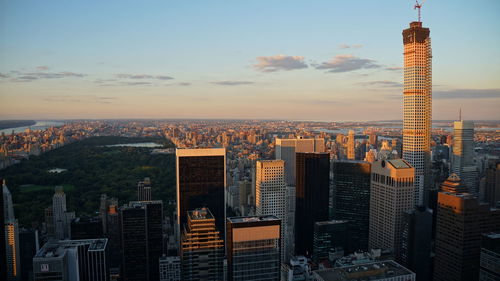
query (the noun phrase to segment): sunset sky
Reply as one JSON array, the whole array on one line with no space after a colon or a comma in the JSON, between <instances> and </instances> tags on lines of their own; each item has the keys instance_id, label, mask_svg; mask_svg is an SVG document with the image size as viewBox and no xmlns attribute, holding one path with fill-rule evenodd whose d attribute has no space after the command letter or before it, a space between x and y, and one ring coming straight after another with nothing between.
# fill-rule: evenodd
<instances>
[{"instance_id":1,"label":"sunset sky","mask_svg":"<svg viewBox=\"0 0 500 281\"><path fill-rule=\"evenodd\" d=\"M402 119L402 79L403 49L401 31L418 17L411 0L287 1L88 1L22 1L0 0L0 119L145 118L237 118L346 121ZM433 119L457 119L460 106L464 119L481 119L500 120L500 0L465 1L459 0L427 0L422 9L423 26L431 28L433 56Z\"/></svg>"}]
</instances>

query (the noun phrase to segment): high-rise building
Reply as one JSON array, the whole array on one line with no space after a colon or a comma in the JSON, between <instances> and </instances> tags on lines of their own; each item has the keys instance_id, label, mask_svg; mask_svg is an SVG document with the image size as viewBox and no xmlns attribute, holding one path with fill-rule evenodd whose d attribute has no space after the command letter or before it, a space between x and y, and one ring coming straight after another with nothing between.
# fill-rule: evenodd
<instances>
[{"instance_id":1,"label":"high-rise building","mask_svg":"<svg viewBox=\"0 0 500 281\"><path fill-rule=\"evenodd\" d=\"M21 229L19 235L20 243L20 261L22 265L21 270L21 280L26 281L33 280L33 273L32 260L36 253L38 252L39 248L38 231L35 229Z\"/></svg>"},{"instance_id":2,"label":"high-rise building","mask_svg":"<svg viewBox=\"0 0 500 281\"><path fill-rule=\"evenodd\" d=\"M56 239L66 239L70 238L71 231L70 229L71 225L71 221L75 218L75 212L68 212L66 206L66 196L62 186L55 186L55 192L53 196L52 204L54 225L54 235Z\"/></svg>"},{"instance_id":3,"label":"high-rise building","mask_svg":"<svg viewBox=\"0 0 500 281\"><path fill-rule=\"evenodd\" d=\"M7 280L7 273L8 269L7 265L6 246L6 242L5 221L5 208L4 210L5 205L3 193L3 186L6 186L5 181L4 179L2 182L2 196L0 196L0 280Z\"/></svg>"},{"instance_id":4,"label":"high-rise building","mask_svg":"<svg viewBox=\"0 0 500 281\"><path fill-rule=\"evenodd\" d=\"M368 247L370 204L370 192L371 164L367 162L361 161L343 160L345 161L336 161L332 163L333 182L333 218L337 220L345 220L349 221L349 227L351 242L349 249L344 249L346 253L351 253L358 250L367 251Z\"/></svg>"},{"instance_id":5,"label":"high-rise building","mask_svg":"<svg viewBox=\"0 0 500 281\"><path fill-rule=\"evenodd\" d=\"M91 239L104 238L101 219L98 217L79 217L72 220L71 225L71 239L74 240L87 239Z\"/></svg>"},{"instance_id":6,"label":"high-rise building","mask_svg":"<svg viewBox=\"0 0 500 281\"><path fill-rule=\"evenodd\" d=\"M212 281L219 281L223 279L224 242L219 231L216 226L216 220L208 208L200 208L192 211L188 211L187 218L187 222L184 227L181 239L181 260L182 268L181 272L182 276L182 280L187 281L201 280Z\"/></svg>"},{"instance_id":7,"label":"high-rise building","mask_svg":"<svg viewBox=\"0 0 500 281\"><path fill-rule=\"evenodd\" d=\"M432 229L432 221L433 215L432 210L423 206L419 206L414 210L405 212L403 219L403 231L400 235L402 236L400 250L397 260L404 266L416 273L417 281L422 281L431 280L431 251Z\"/></svg>"},{"instance_id":8,"label":"high-rise building","mask_svg":"<svg viewBox=\"0 0 500 281\"><path fill-rule=\"evenodd\" d=\"M355 133L353 130L349 130L348 134L347 149L347 159L350 160L355 160Z\"/></svg>"},{"instance_id":9,"label":"high-rise building","mask_svg":"<svg viewBox=\"0 0 500 281\"><path fill-rule=\"evenodd\" d=\"M281 266L280 259L281 222L279 218L273 215L268 215L264 216L236 217L227 218L227 247L228 269L228 281L236 281L267 280L269 281L280 280L280 270Z\"/></svg>"},{"instance_id":10,"label":"high-rise building","mask_svg":"<svg viewBox=\"0 0 500 281\"><path fill-rule=\"evenodd\" d=\"M500 210L496 209L490 209L489 204L481 204L478 199L471 194L457 191L453 192L438 192L438 201L436 227L435 252L434 265L434 281L455 280L461 281L470 280L478 280L479 276L481 233L500 230Z\"/></svg>"},{"instance_id":11,"label":"high-rise building","mask_svg":"<svg viewBox=\"0 0 500 281\"><path fill-rule=\"evenodd\" d=\"M454 122L454 139L452 149L453 153L452 164L452 172L458 175L462 180L465 186L468 188L469 192L477 196L479 195L478 178L477 168L474 162L474 123L471 121L465 121L461 120Z\"/></svg>"},{"instance_id":12,"label":"high-rise building","mask_svg":"<svg viewBox=\"0 0 500 281\"><path fill-rule=\"evenodd\" d=\"M108 239L109 265L110 269L115 269L120 267L122 261L120 252L121 250L121 230L119 210L117 205L109 205L108 210L106 216L107 225L106 227L107 231L106 236Z\"/></svg>"},{"instance_id":13,"label":"high-rise building","mask_svg":"<svg viewBox=\"0 0 500 281\"><path fill-rule=\"evenodd\" d=\"M207 149L176 149L177 185L177 227L179 235L185 223L187 223L187 212L199 208L207 207L214 216L216 223L216 227L224 238L225 218L225 204L226 170L226 152L225 148L211 148Z\"/></svg>"},{"instance_id":14,"label":"high-rise building","mask_svg":"<svg viewBox=\"0 0 500 281\"><path fill-rule=\"evenodd\" d=\"M349 246L350 242L354 238L350 235L349 226L349 221L341 220L328 220L330 221L315 222L314 227L314 232L313 249L312 260L317 263L322 261L329 260L329 255L332 250L341 248L344 249L348 249L352 248Z\"/></svg>"},{"instance_id":15,"label":"high-rise building","mask_svg":"<svg viewBox=\"0 0 500 281\"><path fill-rule=\"evenodd\" d=\"M19 280L21 273L20 253L19 244L19 235L18 222L15 218L14 213L12 198L11 194L6 185L4 180L2 188L3 192L3 200L4 204L3 208L4 218L3 216L5 229L4 233L5 237L5 243L6 249L5 253L0 254L5 255L7 263L7 274L8 276L6 280L10 281Z\"/></svg>"},{"instance_id":16,"label":"high-rise building","mask_svg":"<svg viewBox=\"0 0 500 281\"><path fill-rule=\"evenodd\" d=\"M109 269L106 261L107 243L107 239L103 239L72 240L49 241L39 250L33 258L34 281L44 281L51 280L55 281L76 280L101 281L109 281Z\"/></svg>"},{"instance_id":17,"label":"high-rise building","mask_svg":"<svg viewBox=\"0 0 500 281\"><path fill-rule=\"evenodd\" d=\"M330 161L328 153L296 153L296 203L295 236L295 245L296 253L300 255L311 255L313 251L314 223L316 222L328 220L329 216L328 207L329 209L329 185Z\"/></svg>"},{"instance_id":18,"label":"high-rise building","mask_svg":"<svg viewBox=\"0 0 500 281\"><path fill-rule=\"evenodd\" d=\"M275 155L277 159L285 161L285 181L288 186L295 186L296 182L295 178L296 168L296 153L301 152L325 152L324 138L312 139L297 138L295 139L276 139Z\"/></svg>"},{"instance_id":19,"label":"high-rise building","mask_svg":"<svg viewBox=\"0 0 500 281\"><path fill-rule=\"evenodd\" d=\"M286 233L287 233L286 222L288 214L287 209L287 188L284 181L285 175L285 162L282 160L262 160L256 162L256 216L271 215L278 217L281 221L281 237L285 237ZM286 246L284 241L280 239L281 245L281 260L285 261Z\"/></svg>"},{"instance_id":20,"label":"high-rise building","mask_svg":"<svg viewBox=\"0 0 500 281\"><path fill-rule=\"evenodd\" d=\"M108 217L107 218L108 211L110 206L114 206L117 207L118 205L118 199L116 198L108 198L106 194L101 194L100 200L99 217L100 217L102 221L102 225L103 233L107 235L107 225L108 225L107 221Z\"/></svg>"},{"instance_id":21,"label":"high-rise building","mask_svg":"<svg viewBox=\"0 0 500 281\"><path fill-rule=\"evenodd\" d=\"M454 193L468 193L468 189L463 183L461 179L457 174L453 173L441 184L440 189L440 191Z\"/></svg>"},{"instance_id":22,"label":"high-rise building","mask_svg":"<svg viewBox=\"0 0 500 281\"><path fill-rule=\"evenodd\" d=\"M500 162L495 163L490 165L486 170L485 177L485 199L490 205L490 206L494 207L498 205L500 201Z\"/></svg>"},{"instance_id":23,"label":"high-rise building","mask_svg":"<svg viewBox=\"0 0 500 281\"><path fill-rule=\"evenodd\" d=\"M151 193L151 182L149 177L147 177L142 181L138 182L137 190L138 196L138 201L148 201L152 200Z\"/></svg>"},{"instance_id":24,"label":"high-rise building","mask_svg":"<svg viewBox=\"0 0 500 281\"><path fill-rule=\"evenodd\" d=\"M239 205L245 205L245 206L249 205L249 196L252 194L252 184L250 181L246 180L239 182ZM250 205L253 205L253 201L252 203Z\"/></svg>"},{"instance_id":25,"label":"high-rise building","mask_svg":"<svg viewBox=\"0 0 500 281\"><path fill-rule=\"evenodd\" d=\"M122 236L121 238L123 254L122 258L123 274L124 281L135 280L159 280L159 259L162 255L163 247L162 218L162 201L157 200L155 201L136 201L130 202L128 206L120 208Z\"/></svg>"},{"instance_id":26,"label":"high-rise building","mask_svg":"<svg viewBox=\"0 0 500 281\"><path fill-rule=\"evenodd\" d=\"M491 281L500 280L500 232L494 232L490 233L486 233L482 234L481 248L480 259L480 272L479 281Z\"/></svg>"},{"instance_id":27,"label":"high-rise building","mask_svg":"<svg viewBox=\"0 0 500 281\"><path fill-rule=\"evenodd\" d=\"M163 255L159 260L160 279L158 280L163 281L181 281L181 264L180 257L178 256L167 256Z\"/></svg>"},{"instance_id":28,"label":"high-rise building","mask_svg":"<svg viewBox=\"0 0 500 281\"><path fill-rule=\"evenodd\" d=\"M370 208L369 231L369 249L391 249L398 257L401 243L401 234L403 230L404 212L411 211L414 207L414 168L406 161L401 159L388 160L376 161L372 163L371 178Z\"/></svg>"},{"instance_id":29,"label":"high-rise building","mask_svg":"<svg viewBox=\"0 0 500 281\"><path fill-rule=\"evenodd\" d=\"M416 274L403 266L392 260L385 260L383 261L360 263L355 265L336 268L321 269L313 271L313 280L318 281L356 281L360 280L381 281L398 281L402 280L407 281L415 281Z\"/></svg>"},{"instance_id":30,"label":"high-rise building","mask_svg":"<svg viewBox=\"0 0 500 281\"><path fill-rule=\"evenodd\" d=\"M404 56L404 88L403 92L404 96L403 139L403 159L407 160L415 170L415 205L422 205L424 201L425 188L429 188L430 178L431 127L432 113L432 55L430 33L429 28L422 27L422 22L419 21L410 23L410 28L403 30Z\"/></svg>"}]
</instances>

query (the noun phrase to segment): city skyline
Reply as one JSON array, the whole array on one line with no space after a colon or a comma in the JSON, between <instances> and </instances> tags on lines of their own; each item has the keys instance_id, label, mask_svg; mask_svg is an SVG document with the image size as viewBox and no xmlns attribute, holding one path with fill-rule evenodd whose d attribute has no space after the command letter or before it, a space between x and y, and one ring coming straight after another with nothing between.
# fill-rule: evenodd
<instances>
[{"instance_id":1,"label":"city skyline","mask_svg":"<svg viewBox=\"0 0 500 281\"><path fill-rule=\"evenodd\" d=\"M402 117L402 64L401 30L418 17L411 1L372 3L351 2L347 3L266 3L258 1L246 4L219 2L187 4L178 2L137 5L133 3L99 3L98 9L88 3L55 3L1 3L4 19L0 33L2 39L0 75L0 119L142 118L194 118L328 120L394 120ZM427 1L422 8L422 23L432 28L433 44L433 119L456 119L459 108L463 109L464 119L500 119L497 107L500 96L499 67L500 51L495 48L500 42L500 36L493 36L500 21L494 13L500 3L491 0L475 6L462 1ZM456 45L457 36L468 37Z\"/></svg>"}]
</instances>

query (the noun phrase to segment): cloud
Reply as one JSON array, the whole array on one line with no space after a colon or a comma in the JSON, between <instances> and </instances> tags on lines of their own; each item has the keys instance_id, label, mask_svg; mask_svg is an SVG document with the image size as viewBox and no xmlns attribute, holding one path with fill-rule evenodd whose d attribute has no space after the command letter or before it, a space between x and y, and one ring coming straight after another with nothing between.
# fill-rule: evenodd
<instances>
[{"instance_id":1,"label":"cloud","mask_svg":"<svg viewBox=\"0 0 500 281\"><path fill-rule=\"evenodd\" d=\"M210 82L213 84L218 85L231 86L246 85L255 84L254 82L248 81L217 81L215 82Z\"/></svg>"},{"instance_id":2,"label":"cloud","mask_svg":"<svg viewBox=\"0 0 500 281\"><path fill-rule=\"evenodd\" d=\"M177 83L177 85L182 86L189 86L192 84L188 82L180 82L182 83Z\"/></svg>"},{"instance_id":3,"label":"cloud","mask_svg":"<svg viewBox=\"0 0 500 281\"><path fill-rule=\"evenodd\" d=\"M78 78L84 77L87 75L86 74L70 72L64 71L66 72L23 72L13 71L10 73L14 73L17 75L10 80L16 82L30 82L35 80L44 79L50 79L71 78L69 77Z\"/></svg>"},{"instance_id":4,"label":"cloud","mask_svg":"<svg viewBox=\"0 0 500 281\"><path fill-rule=\"evenodd\" d=\"M368 86L376 86L387 87L391 87L398 88L403 86L403 84L399 82L383 80L384 81L376 81L362 82L358 83L359 85Z\"/></svg>"},{"instance_id":5,"label":"cloud","mask_svg":"<svg viewBox=\"0 0 500 281\"><path fill-rule=\"evenodd\" d=\"M392 71L400 71L404 69L401 67L386 67L385 70Z\"/></svg>"},{"instance_id":6,"label":"cloud","mask_svg":"<svg viewBox=\"0 0 500 281\"><path fill-rule=\"evenodd\" d=\"M364 46L361 44L357 44L349 45L345 44L341 44L340 43L339 48L343 49L356 48L361 48Z\"/></svg>"},{"instance_id":7,"label":"cloud","mask_svg":"<svg viewBox=\"0 0 500 281\"><path fill-rule=\"evenodd\" d=\"M256 58L258 63L254 65L257 71L266 72L272 72L307 68L308 66L304 62L304 57L300 56L296 56L274 55L276 56L258 57Z\"/></svg>"},{"instance_id":8,"label":"cloud","mask_svg":"<svg viewBox=\"0 0 500 281\"><path fill-rule=\"evenodd\" d=\"M337 73L353 71L361 69L369 69L378 68L382 67L374 62L376 61L369 59L364 59L356 57L352 55L336 55L331 61L322 63L321 65L316 66L316 69L327 69L328 72Z\"/></svg>"},{"instance_id":9,"label":"cloud","mask_svg":"<svg viewBox=\"0 0 500 281\"><path fill-rule=\"evenodd\" d=\"M10 76L6 74L2 73L0 73L0 78L9 78Z\"/></svg>"},{"instance_id":10,"label":"cloud","mask_svg":"<svg viewBox=\"0 0 500 281\"><path fill-rule=\"evenodd\" d=\"M49 67L45 66L38 66L37 65L36 70L43 71L45 71L49 69Z\"/></svg>"},{"instance_id":11,"label":"cloud","mask_svg":"<svg viewBox=\"0 0 500 281\"><path fill-rule=\"evenodd\" d=\"M496 99L500 98L500 89L452 89L448 90L442 90L436 91L432 94L434 99L479 99L496 98Z\"/></svg>"},{"instance_id":12,"label":"cloud","mask_svg":"<svg viewBox=\"0 0 500 281\"><path fill-rule=\"evenodd\" d=\"M174 79L173 77L162 75L157 75L139 74L116 74L115 77L125 79L152 79L165 80L169 80Z\"/></svg>"},{"instance_id":13,"label":"cloud","mask_svg":"<svg viewBox=\"0 0 500 281\"><path fill-rule=\"evenodd\" d=\"M90 95L50 95L52 96L47 96L42 99L43 101L50 102L74 103L92 103L107 104L112 103L113 100L117 100L119 98L115 97L102 96Z\"/></svg>"}]
</instances>

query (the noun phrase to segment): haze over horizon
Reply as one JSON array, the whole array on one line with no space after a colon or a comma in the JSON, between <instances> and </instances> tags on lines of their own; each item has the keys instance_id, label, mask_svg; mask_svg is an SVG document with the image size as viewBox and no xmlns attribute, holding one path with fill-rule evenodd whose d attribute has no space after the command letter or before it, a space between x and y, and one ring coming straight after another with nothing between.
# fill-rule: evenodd
<instances>
[{"instance_id":1,"label":"haze over horizon","mask_svg":"<svg viewBox=\"0 0 500 281\"><path fill-rule=\"evenodd\" d=\"M254 1L250 2L202 1L154 1L143 3L131 1L83 2L51 1L0 1L0 119L200 119L260 119L349 121L402 119L403 47L401 33L416 16L412 1L354 1L336 2ZM430 1L422 7L422 24L431 30L433 57L433 120L455 120L461 107L463 119L486 120L500 120L500 17L496 14L500 9L500 1L486 0L479 5L464 1Z\"/></svg>"}]
</instances>

